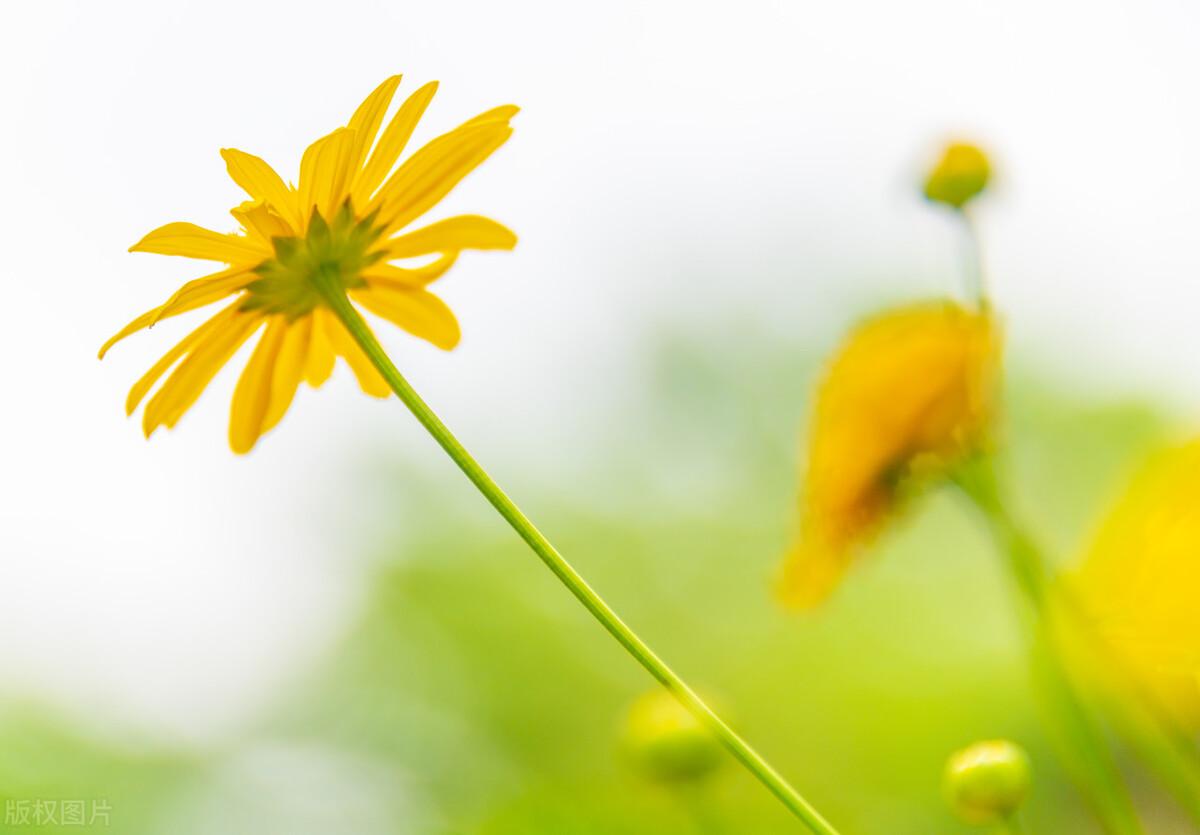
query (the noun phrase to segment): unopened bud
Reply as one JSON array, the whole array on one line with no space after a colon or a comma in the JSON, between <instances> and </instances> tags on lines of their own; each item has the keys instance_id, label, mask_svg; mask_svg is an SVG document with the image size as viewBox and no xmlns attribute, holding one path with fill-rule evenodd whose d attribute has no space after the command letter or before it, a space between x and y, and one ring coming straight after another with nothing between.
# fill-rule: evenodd
<instances>
[{"instance_id":1,"label":"unopened bud","mask_svg":"<svg viewBox=\"0 0 1200 835\"><path fill-rule=\"evenodd\" d=\"M927 178L924 188L924 194L929 200L946 204L959 209L985 189L990 179L991 169L987 156L976 146L965 143L953 143L946 147L940 159Z\"/></svg>"},{"instance_id":2,"label":"unopened bud","mask_svg":"<svg viewBox=\"0 0 1200 835\"><path fill-rule=\"evenodd\" d=\"M1007 740L995 740L976 743L952 755L948 760L944 777L944 786L949 804L957 815L969 823L983 824L1007 818L1017 810L1029 792L1031 781L1031 770L1028 756L1021 747Z\"/></svg>"},{"instance_id":3,"label":"unopened bud","mask_svg":"<svg viewBox=\"0 0 1200 835\"><path fill-rule=\"evenodd\" d=\"M672 782L700 779L715 769L721 761L722 753L719 743L707 728L668 691L660 689L648 692L634 702L627 716L624 743L629 756L639 769L654 779Z\"/></svg>"}]
</instances>

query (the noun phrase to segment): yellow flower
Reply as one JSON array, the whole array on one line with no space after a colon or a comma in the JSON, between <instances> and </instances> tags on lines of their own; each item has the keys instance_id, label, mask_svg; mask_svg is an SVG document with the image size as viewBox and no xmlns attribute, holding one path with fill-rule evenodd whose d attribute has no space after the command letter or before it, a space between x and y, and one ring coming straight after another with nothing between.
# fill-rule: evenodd
<instances>
[{"instance_id":1,"label":"yellow flower","mask_svg":"<svg viewBox=\"0 0 1200 835\"><path fill-rule=\"evenodd\" d=\"M985 189L990 179L991 171L988 159L982 150L973 145L965 143L952 143L945 149L941 158L926 180L924 193L929 200L946 204L959 209Z\"/></svg>"},{"instance_id":2,"label":"yellow flower","mask_svg":"<svg viewBox=\"0 0 1200 835\"><path fill-rule=\"evenodd\" d=\"M101 348L100 357L116 342L161 320L233 297L228 304L166 353L130 390L125 409L131 415L163 375L174 369L146 404L142 425L147 438L160 426L173 427L217 373L247 340L260 335L233 394L229 438L234 452L245 453L284 416L302 379L317 388L329 377L337 356L344 358L366 393L386 398L390 388L321 299L318 280L343 289L362 308L445 350L456 346L461 332L450 308L426 288L450 268L463 250L513 249L516 235L496 222L473 214L451 217L413 231L405 231L508 139L516 106L497 107L432 140L395 167L438 85L429 83L411 95L379 131L401 77L393 75L372 92L344 126L311 144L302 156L297 186L288 184L262 159L234 148L221 150L230 176L251 198L231 211L241 229L228 235L187 223L170 223L149 233L130 250L182 256L227 264L226 268L185 284L164 303L134 319Z\"/></svg>"},{"instance_id":3,"label":"yellow flower","mask_svg":"<svg viewBox=\"0 0 1200 835\"><path fill-rule=\"evenodd\" d=\"M899 502L902 490L918 478L940 474L983 444L994 407L993 385L999 362L998 336L991 316L947 302L916 305L887 312L859 326L836 354L817 392L804 483L800 537L785 561L781 591L784 603L808 608L826 599L860 548L876 535Z\"/></svg>"},{"instance_id":4,"label":"yellow flower","mask_svg":"<svg viewBox=\"0 0 1200 835\"><path fill-rule=\"evenodd\" d=\"M1200 439L1159 454L1137 475L1102 524L1074 580L1077 593L1097 632L1113 650L1121 669L1185 728L1200 729Z\"/></svg>"}]
</instances>

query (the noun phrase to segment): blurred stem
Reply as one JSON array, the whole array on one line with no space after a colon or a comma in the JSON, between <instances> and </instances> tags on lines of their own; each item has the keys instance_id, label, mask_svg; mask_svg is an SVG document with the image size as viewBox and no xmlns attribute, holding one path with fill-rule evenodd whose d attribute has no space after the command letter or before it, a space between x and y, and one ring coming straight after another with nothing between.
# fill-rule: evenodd
<instances>
[{"instance_id":1,"label":"blurred stem","mask_svg":"<svg viewBox=\"0 0 1200 835\"><path fill-rule=\"evenodd\" d=\"M1200 826L1200 753L1179 729L1156 708L1152 695L1139 688L1132 688L1128 699L1110 699L1105 713L1113 719L1121 736L1128 741L1141 760L1150 767L1174 797L1179 806ZM1115 665L1105 652L1102 660L1115 668Z\"/></svg>"},{"instance_id":2,"label":"blurred stem","mask_svg":"<svg viewBox=\"0 0 1200 835\"><path fill-rule=\"evenodd\" d=\"M1113 835L1138 835L1142 829L1103 731L1094 718L1067 675L1057 649L1052 621L1055 616L1049 572L1041 551L1010 513L1000 491L992 455L980 455L965 464L955 476L956 483L980 511L994 539L1006 556L1008 568L1028 605L1023 610L1027 623L1033 669L1042 686L1054 729L1061 735L1068 763L1106 830Z\"/></svg>"},{"instance_id":3,"label":"blurred stem","mask_svg":"<svg viewBox=\"0 0 1200 835\"><path fill-rule=\"evenodd\" d=\"M966 207L961 207L957 213L961 222L964 256L964 272L967 294L982 308L986 308L989 304L981 238L975 220Z\"/></svg>"},{"instance_id":4,"label":"blurred stem","mask_svg":"<svg viewBox=\"0 0 1200 835\"><path fill-rule=\"evenodd\" d=\"M1014 813L1003 820L1000 824L997 830L997 835L1027 835L1027 830L1022 824L1018 815Z\"/></svg>"},{"instance_id":5,"label":"blurred stem","mask_svg":"<svg viewBox=\"0 0 1200 835\"><path fill-rule=\"evenodd\" d=\"M707 784L702 783L691 783L677 787L675 793L680 802L685 808L697 835L723 835L725 828L717 811L713 806Z\"/></svg>"},{"instance_id":6,"label":"blurred stem","mask_svg":"<svg viewBox=\"0 0 1200 835\"><path fill-rule=\"evenodd\" d=\"M795 789L722 719L631 629L618 616L523 513L457 439L406 380L391 361L346 295L338 276L321 272L315 279L318 289L332 310L392 389L422 425L496 510L522 538L547 567L624 649L703 723L741 764L745 767L813 833L820 835L837 835L836 831Z\"/></svg>"}]
</instances>

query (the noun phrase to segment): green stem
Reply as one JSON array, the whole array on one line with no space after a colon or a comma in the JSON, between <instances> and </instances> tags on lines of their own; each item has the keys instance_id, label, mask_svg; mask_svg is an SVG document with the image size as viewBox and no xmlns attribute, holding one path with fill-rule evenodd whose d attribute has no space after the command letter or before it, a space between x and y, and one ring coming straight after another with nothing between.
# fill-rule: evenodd
<instances>
[{"instance_id":1,"label":"green stem","mask_svg":"<svg viewBox=\"0 0 1200 835\"><path fill-rule=\"evenodd\" d=\"M1200 824L1200 752L1171 718L1155 694L1136 678L1122 674L1123 665L1113 654L1112 647L1094 630L1087 617L1085 609L1069 588L1059 588L1059 596L1065 615L1072 619L1068 624L1082 640L1080 649L1090 654L1090 663L1111 670L1122 696L1109 692L1102 703L1105 714L1143 762L1155 773L1183 810L1190 815L1195 823Z\"/></svg>"},{"instance_id":2,"label":"green stem","mask_svg":"<svg viewBox=\"0 0 1200 835\"><path fill-rule=\"evenodd\" d=\"M999 825L997 829L997 835L1026 835L1026 829L1022 824L1018 815L1014 813L1003 820Z\"/></svg>"},{"instance_id":3,"label":"green stem","mask_svg":"<svg viewBox=\"0 0 1200 835\"><path fill-rule=\"evenodd\" d=\"M1194 745L1169 721L1155 711L1145 693L1137 692L1129 699L1108 705L1108 715L1113 718L1119 731L1145 763L1154 771L1182 809L1191 817L1194 823L1200 826L1200 758Z\"/></svg>"},{"instance_id":4,"label":"green stem","mask_svg":"<svg viewBox=\"0 0 1200 835\"><path fill-rule=\"evenodd\" d=\"M963 236L964 261L965 265L964 273L966 277L968 297L972 298L982 308L986 308L989 304L981 238L972 214L964 207L958 210Z\"/></svg>"},{"instance_id":5,"label":"green stem","mask_svg":"<svg viewBox=\"0 0 1200 835\"><path fill-rule=\"evenodd\" d=\"M1054 637L1051 620L1055 615L1048 569L1040 549L1011 515L1001 495L991 456L983 456L963 466L956 478L958 485L981 512L993 536L1008 559L1008 567L1029 605L1027 610L1033 665L1045 692L1047 706L1066 745L1073 770L1106 830L1114 835L1140 835L1142 829L1105 736L1064 670Z\"/></svg>"},{"instance_id":6,"label":"green stem","mask_svg":"<svg viewBox=\"0 0 1200 835\"><path fill-rule=\"evenodd\" d=\"M701 783L690 783L677 787L676 792L680 802L685 808L696 835L723 835L725 828L711 803L712 794L708 785Z\"/></svg>"},{"instance_id":7,"label":"green stem","mask_svg":"<svg viewBox=\"0 0 1200 835\"><path fill-rule=\"evenodd\" d=\"M837 835L836 831L796 790L723 720L665 663L618 616L586 582L493 480L403 377L379 344L338 283L327 279L316 282L320 291L332 310L399 398L502 517L506 520L557 578L630 655L708 727L733 756L744 766L812 832L821 835Z\"/></svg>"}]
</instances>

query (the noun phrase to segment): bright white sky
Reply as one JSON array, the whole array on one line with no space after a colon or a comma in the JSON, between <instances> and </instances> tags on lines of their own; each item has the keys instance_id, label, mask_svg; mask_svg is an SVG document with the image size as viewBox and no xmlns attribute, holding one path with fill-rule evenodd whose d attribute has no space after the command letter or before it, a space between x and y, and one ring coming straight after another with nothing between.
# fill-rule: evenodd
<instances>
[{"instance_id":1,"label":"bright white sky","mask_svg":"<svg viewBox=\"0 0 1200 835\"><path fill-rule=\"evenodd\" d=\"M121 410L126 388L171 342L171 326L127 340L101 365L93 355L104 337L198 271L186 261L125 252L147 229L178 218L227 229L227 208L243 198L226 178L217 148L232 145L262 155L292 176L304 144L345 121L360 99L391 72L406 73L405 91L436 77L443 85L420 136L427 138L486 108L511 100L525 107L510 145L460 188L442 211L480 211L508 223L523 236L516 254L466 256L443 288L465 327L464 345L451 355L391 333L396 360L504 482L555 470L597 427L636 369L643 336L663 317L745 315L828 342L870 290L906 296L950 287L956 245L946 220L913 198L912 179L944 136L968 135L993 148L1003 178L982 214L994 287L1017 356L1051 358L1059 372L1200 407L1200 122L1198 14L1192 2L910 0L906 2L421 2L43 2L10 4L0 36L2 302L0 346L6 369L0 418L0 688L159 732L204 739L230 732L336 634L355 604L362 576L345 536L357 519L351 473L368 436L436 466L436 455L399 408L354 394L344 372L323 392L304 391L288 420L245 460L227 453L224 430L233 375L228 373L176 430L147 444Z\"/></svg>"}]
</instances>

